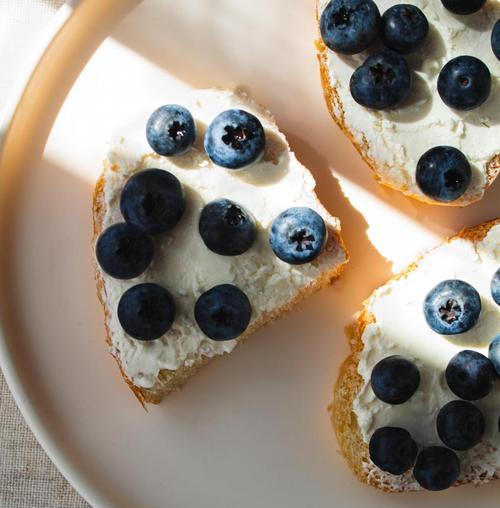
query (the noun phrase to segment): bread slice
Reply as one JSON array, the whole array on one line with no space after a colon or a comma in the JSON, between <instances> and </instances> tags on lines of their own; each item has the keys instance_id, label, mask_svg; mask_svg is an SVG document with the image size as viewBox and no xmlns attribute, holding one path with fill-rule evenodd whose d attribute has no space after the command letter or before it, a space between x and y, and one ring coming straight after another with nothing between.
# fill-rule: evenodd
<instances>
[{"instance_id":1,"label":"bread slice","mask_svg":"<svg viewBox=\"0 0 500 508\"><path fill-rule=\"evenodd\" d=\"M409 96L399 108L389 111L372 111L356 103L350 95L349 82L352 72L376 49L377 45L357 55L340 55L333 52L318 38L316 45L324 96L330 114L372 170L378 182L420 201L436 205L465 206L479 200L500 172L500 95L495 87L500 75L500 67L490 47L490 35L495 22L500 16L500 0L488 0L479 12L470 16L454 16L443 7L441 3L424 0L412 0L426 15L430 24L429 35L421 50L406 57L413 72L413 83ZM414 180L417 161L424 152L437 145L450 145L462 150L471 163L472 181L467 191L457 200L447 203L435 201L422 193ZM491 71L493 85L489 99L480 107L471 111L459 112L448 108L439 97L436 87L438 73L447 61L462 54L472 55L484 61ZM375 0L381 13L393 5L400 3L396 0ZM329 0L316 0L317 23Z\"/></svg>"},{"instance_id":2,"label":"bread slice","mask_svg":"<svg viewBox=\"0 0 500 508\"><path fill-rule=\"evenodd\" d=\"M441 347L445 348L444 365L456 350L474 347L472 338L484 335L480 350L486 354L486 343L495 336L490 337L484 323L466 334L457 335L455 344L429 330L433 341L427 349L425 359L415 357L414 350L399 349L398 353L410 357L419 366L422 378L421 386L410 400L400 406L390 406L377 400L369 385L369 369L383 357L393 353L392 341L398 342L398 338L385 331L382 323L377 322L375 299L401 288L415 287L413 280L418 279L422 284L414 305L404 310L393 308L389 312L400 313L403 319L408 318L408 312L414 313L406 329L417 327L418 333L423 330L417 320L423 321L420 294L434 287L435 270L438 264L449 263L443 270L442 278L462 278L465 274L459 271L461 257L454 259L455 253L471 252L481 256L484 265L483 283L479 290L483 305L483 312L488 315L479 319L488 320L489 328L498 332L500 325L500 307L496 306L488 293L489 280L500 263L500 218L462 231L422 257L379 289L366 301L354 324L346 330L352 352L341 367L334 390L332 403L329 407L332 424L337 436L341 451L355 475L363 482L386 492L404 492L421 490L410 471L401 476L394 476L381 470L370 461L368 446L369 433L375 430L377 419L386 417L385 425L396 424L427 438L413 436L419 446L441 445L434 428L426 428L425 424L433 425L439 407L424 392L432 393L437 398L437 390L442 390L442 396L446 401L458 398L445 388L446 383L440 370L436 370L436 377L429 379L429 369L443 369L443 362L438 362L440 367L434 367L434 357L440 355ZM462 463L462 473L456 485L471 483L477 485L500 478L500 437L497 429L500 388L497 383L494 393L477 403L487 418L488 438L468 452L458 452ZM369 406L383 414L367 413L363 411ZM429 263L433 255L435 263Z\"/></svg>"},{"instance_id":3,"label":"bread slice","mask_svg":"<svg viewBox=\"0 0 500 508\"><path fill-rule=\"evenodd\" d=\"M152 153L145 139L145 125L151 111L146 111L139 120L138 129L127 133L114 144L104 164L104 170L96 185L93 199L94 243L105 227L122 220L119 208L119 194L129 176L140 170L153 167L167 170L175 174L184 186L187 198L187 209L180 223L169 233L156 240L154 265L142 275L131 281L119 281L105 274L96 263L96 277L99 297L104 309L108 345L120 368L123 378L142 403L158 403L166 395L182 386L186 381L214 358L230 351L262 326L289 311L314 292L328 285L339 276L348 260L348 255L341 237L339 220L330 215L319 202L314 191L315 183L309 171L297 161L270 113L240 91L202 90L174 100L191 110L197 125L197 141L187 154L168 158ZM266 149L262 160L239 172L232 172L214 165L203 150L203 135L207 125L218 113L231 108L241 108L257 116L263 124L266 134ZM149 343L136 341L125 334L115 316L118 297L129 287L143 281L157 282L168 288L176 300L177 316L172 328L161 338ZM311 263L295 266L284 263L274 255L267 241L267 229L274 218L285 209L293 206L308 206L319 212L327 224L328 240L322 253ZM232 199L250 211L257 221L258 239L249 251L239 256L220 256L208 250L199 236L197 224L200 211L206 202L223 197ZM194 321L193 312L195 301L201 293L220 283L234 283L246 293L252 305L252 318L249 326L241 336L232 341L216 342L205 337Z\"/></svg>"}]
</instances>

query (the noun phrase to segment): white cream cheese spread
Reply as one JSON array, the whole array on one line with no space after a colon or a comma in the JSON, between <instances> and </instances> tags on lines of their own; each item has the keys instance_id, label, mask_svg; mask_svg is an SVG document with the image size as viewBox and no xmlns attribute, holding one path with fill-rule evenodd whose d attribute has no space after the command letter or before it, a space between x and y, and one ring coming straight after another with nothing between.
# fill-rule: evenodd
<instances>
[{"instance_id":1,"label":"white cream cheese spread","mask_svg":"<svg viewBox=\"0 0 500 508\"><path fill-rule=\"evenodd\" d=\"M457 16L446 10L439 0L411 0L406 2L415 5L421 9L429 21L429 34L421 49L406 57L413 75L412 88L404 103L391 111L377 111L366 108L355 102L350 93L349 84L352 73L375 50L376 46L356 55L341 55L328 50L327 61L331 86L336 90L340 103L334 106L336 116L342 119L357 145L362 147L368 157L374 161L381 181L410 194L424 197L415 180L416 165L420 157L430 148L440 145L448 145L460 149L469 160L472 170L472 180L466 193L453 203L468 203L481 197L487 182L487 165L500 151L500 63L493 53L490 40L492 28L500 15L500 1L489 0L481 10L469 16ZM470 111L454 111L444 104L437 91L437 79L440 71L449 60L460 55L476 56L486 64L492 76L492 89L489 97L483 105ZM382 15L389 7L401 3L395 0L374 0ZM329 0L319 0L319 13L327 6Z\"/></svg>"},{"instance_id":2,"label":"white cream cheese spread","mask_svg":"<svg viewBox=\"0 0 500 508\"><path fill-rule=\"evenodd\" d=\"M175 370L184 365L189 366L204 356L211 357L229 352L235 347L238 339L222 342L211 341L197 327L193 314L195 303L200 294L218 284L233 283L245 292L252 305L252 323L285 305L325 272L332 270L346 261L346 255L335 238L331 238L322 254L310 264L294 266L284 263L275 256L268 242L268 228L275 217L291 206L305 206L315 209L324 219L330 230L340 232L340 224L319 203L314 192L315 183L310 173L298 162L270 114L240 92L205 90L187 96L178 102L190 110L197 124L197 140L193 148L183 155L166 158L152 153L145 136L145 126L151 111L145 112L138 125L125 132L110 148L106 165L104 195L106 211L102 228L123 221L119 207L119 197L125 183L132 174L147 168L159 168L173 173L183 184L186 194L187 207L183 217L171 232L155 238L155 253L152 265L142 276L126 281L114 279L101 271L110 318L108 325L111 334L112 352L118 358L125 373L135 385L146 388L155 386L160 369ZM238 172L215 166L203 150L203 136L207 126L220 112L232 108L241 108L257 116L263 124L266 135L266 150L262 160ZM141 282L155 282L167 288L175 299L178 314L172 327L162 338L149 342L136 341L124 332L118 320L116 310L121 295L130 287ZM206 247L198 233L198 221L201 210L206 203L217 198L227 198L246 208L257 220L258 238L250 250L239 256L228 257L215 254Z\"/></svg>"},{"instance_id":3,"label":"white cream cheese spread","mask_svg":"<svg viewBox=\"0 0 500 508\"><path fill-rule=\"evenodd\" d=\"M500 309L491 296L490 284L493 276L500 265L500 224L490 229L486 237L475 245L463 239L455 239L436 248L425 255L419 262L417 267L406 275L378 289L368 301L367 310L375 317L375 322L367 326L362 336L364 348L360 356L358 371L364 381L364 386L355 400L353 406L364 440L368 442L373 432L382 426L394 426L406 428L420 447L442 444L436 431L436 417L441 407L448 402L458 398L448 388L444 374L448 362L455 354L464 349L473 349L487 355L489 342L500 332ZM466 333L453 336L441 336L430 329L425 320L423 310L423 299L433 287L445 279L461 279L472 285L480 293L482 309L478 324ZM482 443L467 451L457 453L461 462L461 478L475 482L487 481L500 472L500 433L499 429L500 405L500 381L486 398L473 402L483 412L486 422L486 430ZM415 394L402 405L392 406L377 399L370 385L370 378L373 368L381 359L394 354L402 355L414 362L420 371L421 383ZM408 473L400 479L410 490L419 488ZM393 484L399 478L389 475Z\"/></svg>"}]
</instances>

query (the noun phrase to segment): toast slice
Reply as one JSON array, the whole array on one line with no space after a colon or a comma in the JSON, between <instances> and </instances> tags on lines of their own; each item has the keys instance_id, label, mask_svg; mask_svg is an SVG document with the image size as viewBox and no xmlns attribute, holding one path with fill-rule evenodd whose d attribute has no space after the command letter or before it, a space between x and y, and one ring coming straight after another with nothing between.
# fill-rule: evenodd
<instances>
[{"instance_id":1,"label":"toast slice","mask_svg":"<svg viewBox=\"0 0 500 508\"><path fill-rule=\"evenodd\" d=\"M378 182L420 201L436 205L465 206L479 200L500 172L500 95L493 84L489 99L481 106L470 111L460 112L448 108L439 97L437 90L437 77L442 67L451 59L460 55L472 55L482 60L489 68L494 84L500 78L500 66L491 49L490 42L491 31L500 14L500 0L487 0L481 11L469 16L455 16L444 8L441 2L429 2L425 0L414 0L410 2L420 8L427 17L430 27L428 37L416 54L405 55L413 75L412 87L406 100L395 109L383 111L370 110L355 102L350 93L349 84L352 73L380 46L376 45L356 55L341 55L330 50L319 37L316 43L323 92L328 109L335 122L349 138L372 171ZM465 193L456 200L445 203L426 196L417 185L415 174L418 160L427 150L439 145L452 146L461 150L469 161L472 171L471 183ZM375 0L381 14L390 7L399 3L395 0ZM317 23L329 0L316 0ZM466 27L475 26L474 30Z\"/></svg>"},{"instance_id":2,"label":"toast slice","mask_svg":"<svg viewBox=\"0 0 500 508\"><path fill-rule=\"evenodd\" d=\"M141 403L159 403L164 396L177 389L214 358L229 352L262 326L289 311L314 292L328 285L339 276L348 260L348 255L341 237L339 220L329 214L318 200L314 192L315 182L309 171L297 161L270 113L241 91L201 90L175 101L190 109L196 122L197 140L191 149L183 155L163 157L151 152L145 137L145 127L150 111L141 118L137 130L133 129L113 144L106 159L103 172L96 184L93 201L94 245L101 232L110 225L122 221L119 205L119 197L124 184L131 175L146 168L157 168L170 171L181 181L186 194L187 208L181 220L171 231L155 239L155 257L152 265L143 275L128 281L113 279L95 264L99 298L104 308L108 345L120 368L122 376ZM203 135L209 122L221 112L232 108L243 109L257 116L263 125L266 136L266 147L262 160L238 172L230 171L213 164L203 149ZM136 340L127 335L121 327L116 314L118 300L125 290L139 282L157 282L168 289L176 300L177 316L172 328L157 340L146 342ZM303 265L289 265L275 256L268 242L268 229L273 219L288 207L307 206L319 213L325 221L329 237L321 254L311 262ZM209 250L202 241L198 231L198 217L206 202L222 197L233 200L247 209L256 220L258 233L256 243L246 252L237 256L221 256ZM193 315L195 303L200 294L214 286L223 283L236 284L248 297L253 308L249 327L237 339L221 342L213 341L204 335L197 325Z\"/></svg>"},{"instance_id":3,"label":"toast slice","mask_svg":"<svg viewBox=\"0 0 500 508\"><path fill-rule=\"evenodd\" d=\"M382 471L370 459L368 444L372 433L381 426L400 426L408 430L419 447L442 445L435 429L435 418L442 404L457 398L448 388L443 373L450 358L461 349L475 349L487 355L488 344L500 329L500 307L493 301L490 290L490 280L500 264L500 218L463 231L429 252L372 294L364 303L355 323L346 330L352 352L341 367L334 390L333 401L329 408L332 424L337 436L341 451L350 467L360 481L387 492L405 492L422 490L410 471L398 476ZM473 284L480 293L483 308L479 323L469 332L453 336L438 335L428 327L423 317L422 302L425 295L437 282L449 278L458 278ZM474 402L482 411L486 420L486 431L481 442L470 450L457 453L461 462L461 473L456 485L470 484L478 485L500 478L500 434L498 430L500 387L498 381L493 391L484 399ZM406 403L393 407L377 399L370 385L370 374L374 365L383 358L393 354L400 354L412 360L420 369L421 381L419 389ZM398 331L397 322L406 323Z\"/></svg>"}]
</instances>

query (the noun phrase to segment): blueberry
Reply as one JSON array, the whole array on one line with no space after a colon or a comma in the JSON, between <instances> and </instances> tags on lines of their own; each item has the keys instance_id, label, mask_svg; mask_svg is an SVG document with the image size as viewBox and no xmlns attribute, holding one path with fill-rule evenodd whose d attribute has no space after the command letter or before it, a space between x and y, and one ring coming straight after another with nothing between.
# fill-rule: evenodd
<instances>
[{"instance_id":1,"label":"blueberry","mask_svg":"<svg viewBox=\"0 0 500 508\"><path fill-rule=\"evenodd\" d=\"M259 119L250 113L240 109L232 109L220 113L210 124L205 135L204 142L205 151L213 162L218 165L230 169L240 169L257 161L263 154L266 142L264 129Z\"/></svg>"},{"instance_id":2,"label":"blueberry","mask_svg":"<svg viewBox=\"0 0 500 508\"><path fill-rule=\"evenodd\" d=\"M223 284L214 287L202 294L198 299L195 305L194 313L196 322L204 334L211 339L218 341L222 341L234 339L243 333L248 326L251 316L251 305L245 293L235 286L230 284Z\"/></svg>"},{"instance_id":3,"label":"blueberry","mask_svg":"<svg viewBox=\"0 0 500 508\"><path fill-rule=\"evenodd\" d=\"M426 321L430 328L437 333L444 335L452 335L464 333L476 325L481 312L481 302L480 297L476 289L466 282L455 279L443 281L434 287L427 295L424 301L423 308Z\"/></svg>"},{"instance_id":4,"label":"blueberry","mask_svg":"<svg viewBox=\"0 0 500 508\"><path fill-rule=\"evenodd\" d=\"M498 334L489 345L489 349L488 356L494 367L496 371L498 377L500 378L500 334Z\"/></svg>"},{"instance_id":5,"label":"blueberry","mask_svg":"<svg viewBox=\"0 0 500 508\"><path fill-rule=\"evenodd\" d=\"M154 340L160 337L168 331L172 325L175 318L175 303L170 293L165 289L157 284L149 283L143 283L129 288L122 296L119 302L117 312L120 323L125 332L132 337L138 340L147 341Z\"/></svg>"},{"instance_id":6,"label":"blueberry","mask_svg":"<svg viewBox=\"0 0 500 508\"><path fill-rule=\"evenodd\" d=\"M413 472L416 480L423 488L432 491L438 491L446 489L452 486L458 478L460 473L460 462L455 452L447 448L438 446L433 446L423 449L419 454Z\"/></svg>"},{"instance_id":7,"label":"blueberry","mask_svg":"<svg viewBox=\"0 0 500 508\"><path fill-rule=\"evenodd\" d=\"M130 279L138 276L144 272L150 265L152 261L154 253L154 247L151 238L142 230L135 226L124 223L118 223L109 227L102 232L99 237L96 244L96 258L103 271L114 278L123 279Z\"/></svg>"},{"instance_id":8,"label":"blueberry","mask_svg":"<svg viewBox=\"0 0 500 508\"><path fill-rule=\"evenodd\" d=\"M165 232L174 227L183 215L186 206L183 188L178 179L170 172L159 169L147 169L136 174L128 180L121 194L120 203L120 209L126 222L140 227L148 233L153 235Z\"/></svg>"},{"instance_id":9,"label":"blueberry","mask_svg":"<svg viewBox=\"0 0 500 508\"><path fill-rule=\"evenodd\" d=\"M241 206L227 199L218 199L207 204L202 210L199 221L199 231L205 245L212 251L218 254L226 256L232 256L239 255L247 251L251 247L255 240L257 232L255 222L251 215Z\"/></svg>"},{"instance_id":10,"label":"blueberry","mask_svg":"<svg viewBox=\"0 0 500 508\"><path fill-rule=\"evenodd\" d=\"M356 54L366 49L375 41L379 34L381 22L380 13L375 3L371 0L331 0L322 13L320 21L320 28L321 36L326 46L333 51L345 54Z\"/></svg>"},{"instance_id":11,"label":"blueberry","mask_svg":"<svg viewBox=\"0 0 500 508\"><path fill-rule=\"evenodd\" d=\"M382 49L367 58L363 64L355 70L350 79L350 92L356 102L366 107L378 110L382 110L392 108L400 104L409 92L411 84L411 75L407 62L400 54L388 49Z\"/></svg>"},{"instance_id":12,"label":"blueberry","mask_svg":"<svg viewBox=\"0 0 500 508\"><path fill-rule=\"evenodd\" d=\"M445 8L452 12L456 14L463 15L471 14L480 10L484 5L486 0L441 0Z\"/></svg>"},{"instance_id":13,"label":"blueberry","mask_svg":"<svg viewBox=\"0 0 500 508\"><path fill-rule=\"evenodd\" d=\"M480 353L472 350L463 350L456 354L450 361L445 372L446 381L451 391L456 395L462 399L472 401L486 397L494 387L497 375L493 364L487 357Z\"/></svg>"},{"instance_id":14,"label":"blueberry","mask_svg":"<svg viewBox=\"0 0 500 508\"><path fill-rule=\"evenodd\" d=\"M497 305L500 305L500 267L495 273L491 281L491 294L493 299Z\"/></svg>"},{"instance_id":15,"label":"blueberry","mask_svg":"<svg viewBox=\"0 0 500 508\"><path fill-rule=\"evenodd\" d=\"M447 146L436 146L423 154L420 158L417 164L416 175L416 182L423 194L433 199L444 203L454 201L463 195L469 187L471 181L472 173L470 165L464 154L459 150L453 147Z\"/></svg>"},{"instance_id":16,"label":"blueberry","mask_svg":"<svg viewBox=\"0 0 500 508\"><path fill-rule=\"evenodd\" d=\"M382 29L381 36L384 43L387 47L400 53L406 54L414 52L423 42L427 36L429 28L429 24L425 15L418 7L408 4L398 4L389 8L382 16Z\"/></svg>"},{"instance_id":17,"label":"blueberry","mask_svg":"<svg viewBox=\"0 0 500 508\"><path fill-rule=\"evenodd\" d=\"M417 446L408 431L402 428L394 427L383 427L376 430L371 437L369 444L369 449L370 457L373 463L382 470L395 475L401 475L412 467L415 462L417 454Z\"/></svg>"},{"instance_id":18,"label":"blueberry","mask_svg":"<svg viewBox=\"0 0 500 508\"><path fill-rule=\"evenodd\" d=\"M480 60L472 56L459 56L449 61L442 69L438 77L437 87L439 95L446 105L457 110L467 111L478 107L486 101L490 93L491 87L491 75L487 66Z\"/></svg>"},{"instance_id":19,"label":"blueberry","mask_svg":"<svg viewBox=\"0 0 500 508\"><path fill-rule=\"evenodd\" d=\"M147 140L153 150L157 153L164 156L170 156L182 154L190 148L194 142L196 137L196 130L194 121L190 112L185 108L181 106L172 104L163 106L154 111L147 122L146 131Z\"/></svg>"},{"instance_id":20,"label":"blueberry","mask_svg":"<svg viewBox=\"0 0 500 508\"><path fill-rule=\"evenodd\" d=\"M500 19L495 23L491 36L491 43L492 49L496 57L496 58L500 60Z\"/></svg>"},{"instance_id":21,"label":"blueberry","mask_svg":"<svg viewBox=\"0 0 500 508\"><path fill-rule=\"evenodd\" d=\"M458 400L454 400L442 407L437 416L437 431L440 438L446 446L455 450L463 451L472 448L480 442L485 430L485 421L482 413L477 407L469 402Z\"/></svg>"},{"instance_id":22,"label":"blueberry","mask_svg":"<svg viewBox=\"0 0 500 508\"><path fill-rule=\"evenodd\" d=\"M327 238L327 229L324 221L318 213L310 208L304 207L293 207L286 210L276 217L271 226L269 236L269 242L273 251L278 258L287 263L296 265L311 262L322 252Z\"/></svg>"},{"instance_id":23,"label":"blueberry","mask_svg":"<svg viewBox=\"0 0 500 508\"><path fill-rule=\"evenodd\" d=\"M415 364L405 358L398 355L394 355L385 358L378 362L373 369L371 376L371 386L376 396L381 400L389 404L396 405L402 404L411 398L416 391L420 383L420 376L419 371Z\"/></svg>"}]
</instances>

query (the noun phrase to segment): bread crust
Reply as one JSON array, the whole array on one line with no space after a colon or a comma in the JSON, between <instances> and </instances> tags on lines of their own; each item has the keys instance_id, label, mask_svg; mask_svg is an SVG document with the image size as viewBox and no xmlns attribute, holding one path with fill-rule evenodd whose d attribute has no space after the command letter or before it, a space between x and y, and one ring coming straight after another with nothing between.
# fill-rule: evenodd
<instances>
[{"instance_id":1,"label":"bread crust","mask_svg":"<svg viewBox=\"0 0 500 508\"><path fill-rule=\"evenodd\" d=\"M363 346L362 336L367 326L376 322L375 316L368 311L372 296L364 302L363 307L355 322L347 328L346 333L350 346L351 352L342 365L333 392L333 403L328 407L332 425L337 436L341 452L347 460L349 466L360 481L387 492L404 492L416 489L407 485L411 480L411 474L399 478L398 485L388 482L386 476L382 475L369 458L368 444L364 440L355 414L353 410L353 403L363 387L363 380L358 371L358 366ZM481 241L493 226L500 224L500 219L495 219L471 228L464 229L458 234L449 238L444 242L450 242L456 239L463 239L475 244ZM424 255L390 280L389 282L407 277L409 273L417 268ZM471 482L460 480L454 486L458 486ZM495 479L500 478L500 474L496 472Z\"/></svg>"},{"instance_id":2,"label":"bread crust","mask_svg":"<svg viewBox=\"0 0 500 508\"><path fill-rule=\"evenodd\" d=\"M303 300L318 290L331 284L340 275L349 259L348 253L340 233L334 227L329 227L326 249L333 248L339 248L344 254L344 261L324 272L310 284L298 293L296 297L282 306L264 314L257 320L252 323L239 338L238 345L243 342L258 329L289 311ZM137 387L126 374L120 361L119 354L112 354L119 367L122 377L143 406L147 403L157 404L168 394L179 389L191 377L215 358L203 356L191 366L182 366L176 370L161 369L156 384L150 388ZM118 167L110 165L106 160L104 169L95 186L93 197L93 247L103 229L104 220L107 210L104 192L107 171L119 171ZM105 315L106 341L111 349L112 342L109 324L111 316L107 302L105 286L101 273L94 256L95 276L99 300L103 306Z\"/></svg>"},{"instance_id":3,"label":"bread crust","mask_svg":"<svg viewBox=\"0 0 500 508\"><path fill-rule=\"evenodd\" d=\"M320 75L324 98L329 112L335 122L343 132L349 139L363 159L368 165L373 172L376 181L385 186L401 192L410 197L424 203L440 206L454 206L463 207L478 201L483 197L484 193L497 177L500 172L500 152L491 158L486 165L485 171L486 175L486 182L480 194L466 201L462 198L456 201L446 203L433 200L422 194L414 194L408 185L397 185L382 179L380 175L379 163L369 156L369 144L364 136L361 144L356 141L354 135L345 121L344 109L338 93L335 87L331 83L328 65L328 54L329 50L320 37L315 42L320 71ZM316 15L319 34L320 11L320 0L316 0ZM500 4L500 0L496 2Z\"/></svg>"}]
</instances>

